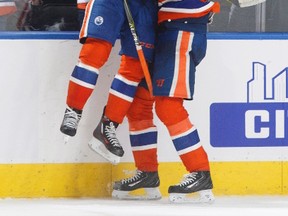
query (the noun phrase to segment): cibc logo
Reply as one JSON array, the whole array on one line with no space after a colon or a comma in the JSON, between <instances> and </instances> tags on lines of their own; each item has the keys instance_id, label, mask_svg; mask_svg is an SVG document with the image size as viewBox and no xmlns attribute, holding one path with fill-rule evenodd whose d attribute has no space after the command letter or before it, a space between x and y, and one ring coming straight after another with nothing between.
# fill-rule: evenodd
<instances>
[{"instance_id":1,"label":"cibc logo","mask_svg":"<svg viewBox=\"0 0 288 216\"><path fill-rule=\"evenodd\" d=\"M288 146L288 67L282 70L269 81L272 82L272 92L268 98L267 94L266 65L258 62L253 62L253 71L252 78L247 83L247 103L213 103L210 107L210 141L212 146L217 147L235 147Z\"/></svg>"},{"instance_id":2,"label":"cibc logo","mask_svg":"<svg viewBox=\"0 0 288 216\"><path fill-rule=\"evenodd\" d=\"M245 113L245 137L249 139L257 138L260 139L272 138L279 139L287 137L288 138L287 134L285 134L286 125L287 121L287 110L281 110L282 106L278 107L275 107L271 110L247 110Z\"/></svg>"}]
</instances>

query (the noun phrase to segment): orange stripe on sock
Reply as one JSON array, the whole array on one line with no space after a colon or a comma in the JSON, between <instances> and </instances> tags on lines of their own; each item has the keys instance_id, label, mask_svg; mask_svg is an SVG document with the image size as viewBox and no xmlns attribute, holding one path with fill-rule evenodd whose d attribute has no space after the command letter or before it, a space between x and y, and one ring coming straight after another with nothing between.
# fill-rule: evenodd
<instances>
[{"instance_id":1,"label":"orange stripe on sock","mask_svg":"<svg viewBox=\"0 0 288 216\"><path fill-rule=\"evenodd\" d=\"M154 123L153 125L153 120L142 120L140 121L129 121L129 131L138 131L153 127L155 127Z\"/></svg>"},{"instance_id":2,"label":"orange stripe on sock","mask_svg":"<svg viewBox=\"0 0 288 216\"><path fill-rule=\"evenodd\" d=\"M193 127L193 125L188 118L178 123L167 127L168 130L170 134L170 136L175 136L181 134L185 132Z\"/></svg>"}]
</instances>

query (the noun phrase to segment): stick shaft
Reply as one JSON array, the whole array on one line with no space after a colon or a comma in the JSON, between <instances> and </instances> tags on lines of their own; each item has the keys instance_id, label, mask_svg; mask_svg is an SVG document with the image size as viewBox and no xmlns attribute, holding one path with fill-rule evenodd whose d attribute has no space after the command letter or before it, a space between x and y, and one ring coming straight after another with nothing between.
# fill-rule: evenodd
<instances>
[{"instance_id":1,"label":"stick shaft","mask_svg":"<svg viewBox=\"0 0 288 216\"><path fill-rule=\"evenodd\" d=\"M124 0L124 7L127 18L132 35L134 40L137 52L139 59L144 75L148 88L149 91L151 96L153 95L153 90L152 83L148 67L144 54L143 50L136 32L135 24L130 10L128 5L127 0Z\"/></svg>"}]
</instances>

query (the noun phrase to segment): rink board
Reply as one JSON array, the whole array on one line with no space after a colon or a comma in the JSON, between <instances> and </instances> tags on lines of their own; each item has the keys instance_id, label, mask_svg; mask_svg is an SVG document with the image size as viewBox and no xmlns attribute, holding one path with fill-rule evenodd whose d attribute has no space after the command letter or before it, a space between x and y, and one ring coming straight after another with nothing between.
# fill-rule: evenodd
<instances>
[{"instance_id":1,"label":"rink board","mask_svg":"<svg viewBox=\"0 0 288 216\"><path fill-rule=\"evenodd\" d=\"M135 168L133 163L125 163L115 166L105 163L84 164L18 164L0 165L0 197L28 198L41 197L76 197L110 197L112 190L112 182L125 177L126 178L132 175ZM214 187L213 191L215 195L288 195L288 162L283 162L211 162L211 171ZM167 196L168 187L179 182L186 171L181 163L170 163L164 162L159 164L160 186L160 190L163 196ZM135 194L143 194L141 190Z\"/></svg>"},{"instance_id":2,"label":"rink board","mask_svg":"<svg viewBox=\"0 0 288 216\"><path fill-rule=\"evenodd\" d=\"M119 41L117 41L107 64L102 68L95 91L85 107L77 135L66 144L59 130L65 107L66 92L70 75L77 61L80 46L77 40L77 33L25 33L0 33L1 59L1 74L0 85L2 89L0 93L2 105L0 109L2 114L0 128L0 197L109 197L111 192L111 182L125 176L122 170L134 170L133 158L129 144L128 126L126 119L119 127L117 133L125 151L121 164L113 167L89 149L87 144L95 127L98 122L107 99L109 87L119 64ZM215 194L242 195L254 194L259 195L271 194L276 195L288 194L287 168L288 154L288 92L287 84L288 76L286 52L288 48L288 34L224 34L210 33L208 37L208 45L207 56L199 66L197 71L194 101L185 101L185 105L190 115L191 121L197 126L202 143L208 154L210 160ZM158 127L159 133L158 155L161 183L160 190L166 196L168 186L179 182L186 171L180 162L166 129L156 116L155 123Z\"/></svg>"}]
</instances>

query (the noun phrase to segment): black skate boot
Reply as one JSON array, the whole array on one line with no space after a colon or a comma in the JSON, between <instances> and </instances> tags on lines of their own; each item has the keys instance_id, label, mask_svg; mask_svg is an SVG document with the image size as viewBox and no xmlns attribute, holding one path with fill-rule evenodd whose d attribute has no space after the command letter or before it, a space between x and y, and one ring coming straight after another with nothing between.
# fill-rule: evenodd
<instances>
[{"instance_id":1,"label":"black skate boot","mask_svg":"<svg viewBox=\"0 0 288 216\"><path fill-rule=\"evenodd\" d=\"M102 117L98 125L94 131L93 133L93 137L90 141L89 144L90 148L102 156L109 161L114 164L116 164L120 162L120 157L124 156L124 151L116 136L116 128L118 127L118 123L112 121L104 115L102 115Z\"/></svg>"},{"instance_id":2,"label":"black skate boot","mask_svg":"<svg viewBox=\"0 0 288 216\"><path fill-rule=\"evenodd\" d=\"M214 196L212 192L213 185L209 171L199 171L197 172L191 172L191 173L184 176L184 178L181 183L169 187L168 191L169 195L169 198L171 202L184 202L205 203L210 203L214 201ZM198 197L194 196L198 194Z\"/></svg>"},{"instance_id":3,"label":"black skate boot","mask_svg":"<svg viewBox=\"0 0 288 216\"><path fill-rule=\"evenodd\" d=\"M114 182L113 188L112 197L119 199L131 199L135 200L135 199L139 200L141 199L150 200L154 200L161 199L161 194L159 190L160 181L159 179L158 172L146 172L138 170L136 170L136 174L133 176L129 178L123 179L119 181ZM129 193L138 189L142 189L142 187L145 191L145 195L133 195Z\"/></svg>"},{"instance_id":4,"label":"black skate boot","mask_svg":"<svg viewBox=\"0 0 288 216\"><path fill-rule=\"evenodd\" d=\"M62 123L60 127L60 131L66 135L71 136L75 136L75 135L77 131L78 124L81 118L82 114L82 110L72 109L74 108L67 107L65 111L64 117Z\"/></svg>"}]
</instances>

